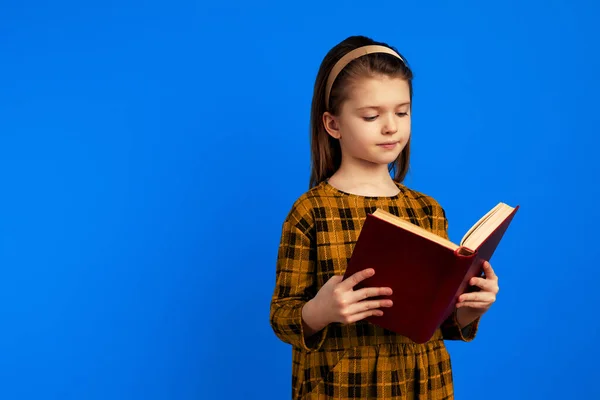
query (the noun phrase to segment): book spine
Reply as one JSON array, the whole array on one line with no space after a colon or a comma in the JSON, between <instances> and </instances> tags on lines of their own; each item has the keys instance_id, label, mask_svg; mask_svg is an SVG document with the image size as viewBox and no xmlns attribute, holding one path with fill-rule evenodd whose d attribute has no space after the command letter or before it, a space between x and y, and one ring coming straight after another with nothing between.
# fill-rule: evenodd
<instances>
[{"instance_id":1,"label":"book spine","mask_svg":"<svg viewBox=\"0 0 600 400\"><path fill-rule=\"evenodd\" d=\"M465 290L469 281L474 275L476 270L481 268L476 266L480 264L477 250L472 250L465 247L460 247L454 251L454 265L449 267L454 269L455 274L452 275L455 280L450 284L447 285L448 291L443 294L447 307L440 321L440 324L452 314L456 306L458 298Z\"/></svg>"}]
</instances>

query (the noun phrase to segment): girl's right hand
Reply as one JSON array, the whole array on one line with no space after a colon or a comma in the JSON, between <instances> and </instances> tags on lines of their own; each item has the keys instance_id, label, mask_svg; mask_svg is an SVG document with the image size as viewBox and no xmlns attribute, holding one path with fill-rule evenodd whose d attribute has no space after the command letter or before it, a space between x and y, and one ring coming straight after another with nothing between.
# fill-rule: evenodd
<instances>
[{"instance_id":1,"label":"girl's right hand","mask_svg":"<svg viewBox=\"0 0 600 400\"><path fill-rule=\"evenodd\" d=\"M362 281L374 275L375 271L371 269L365 269L354 274L343 281L343 276L334 276L327 281L318 292L315 297L304 306L302 312L303 320L313 333L319 331L329 324L336 322L346 324L357 322L370 316L381 316L384 312L379 308L392 306L392 301L388 299L381 299L373 300L368 298L379 296L391 295L392 291L390 287L362 288L356 291L352 288Z\"/></svg>"}]
</instances>

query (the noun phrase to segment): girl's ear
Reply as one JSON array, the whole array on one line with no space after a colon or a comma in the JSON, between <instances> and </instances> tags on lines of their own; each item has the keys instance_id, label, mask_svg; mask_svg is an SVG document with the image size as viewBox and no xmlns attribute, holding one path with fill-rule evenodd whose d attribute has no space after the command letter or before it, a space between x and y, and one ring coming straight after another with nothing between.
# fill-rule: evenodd
<instances>
[{"instance_id":1,"label":"girl's ear","mask_svg":"<svg viewBox=\"0 0 600 400\"><path fill-rule=\"evenodd\" d=\"M323 123L325 128L329 135L336 139L340 139L341 135L341 133L339 129L339 125L336 119L331 113L327 112L326 111L323 115Z\"/></svg>"}]
</instances>

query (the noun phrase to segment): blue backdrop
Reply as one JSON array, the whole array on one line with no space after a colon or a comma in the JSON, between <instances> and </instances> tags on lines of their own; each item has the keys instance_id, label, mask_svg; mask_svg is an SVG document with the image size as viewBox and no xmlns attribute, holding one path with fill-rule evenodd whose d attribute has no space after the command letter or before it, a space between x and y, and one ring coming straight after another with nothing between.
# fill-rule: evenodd
<instances>
[{"instance_id":1,"label":"blue backdrop","mask_svg":"<svg viewBox=\"0 0 600 400\"><path fill-rule=\"evenodd\" d=\"M351 34L362 34L396 45L415 69L412 171L405 183L438 199L448 212L451 238L458 241L467 228L499 200L522 208L492 262L501 280L499 300L483 321L478 338L472 343L450 343L458 399L598 399L598 317L596 237L599 217L598 104L600 58L597 51L599 5L590 1L540 1L466 2L355 4L343 2L264 3L142 2L4 2L0 8L0 168L2 187L0 229L0 399L286 399L290 392L290 347L278 341L269 326L269 304L274 284L276 255L282 221L294 200L307 189L309 168L308 121L312 86L320 61L330 47Z\"/></svg>"}]
</instances>

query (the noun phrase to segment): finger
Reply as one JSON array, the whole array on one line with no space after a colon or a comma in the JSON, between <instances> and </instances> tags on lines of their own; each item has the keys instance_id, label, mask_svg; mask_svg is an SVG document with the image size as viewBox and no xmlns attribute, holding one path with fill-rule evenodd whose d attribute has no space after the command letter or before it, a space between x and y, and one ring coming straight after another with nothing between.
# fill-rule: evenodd
<instances>
[{"instance_id":1,"label":"finger","mask_svg":"<svg viewBox=\"0 0 600 400\"><path fill-rule=\"evenodd\" d=\"M477 302L483 301L481 302L494 302L495 300L495 296L493 293L487 292L474 292L472 293L465 293L459 296L458 301L459 302L464 302L468 301Z\"/></svg>"},{"instance_id":2,"label":"finger","mask_svg":"<svg viewBox=\"0 0 600 400\"><path fill-rule=\"evenodd\" d=\"M473 277L469 282L470 285L478 287L483 290L486 291L496 293L498 292L498 286L496 281L489 280L489 279Z\"/></svg>"},{"instance_id":3,"label":"finger","mask_svg":"<svg viewBox=\"0 0 600 400\"><path fill-rule=\"evenodd\" d=\"M386 299L380 299L382 300L377 300L361 301L352 305L348 307L348 314L355 314L370 310L382 308L390 308L393 304L392 300Z\"/></svg>"},{"instance_id":4,"label":"finger","mask_svg":"<svg viewBox=\"0 0 600 400\"><path fill-rule=\"evenodd\" d=\"M343 276L341 275L333 275L326 283L326 284L328 283L334 285L338 284L343 281Z\"/></svg>"},{"instance_id":5,"label":"finger","mask_svg":"<svg viewBox=\"0 0 600 400\"><path fill-rule=\"evenodd\" d=\"M483 270L487 279L493 280L497 280L498 278L495 273L491 265L488 261L485 261L483 265Z\"/></svg>"},{"instance_id":6,"label":"finger","mask_svg":"<svg viewBox=\"0 0 600 400\"><path fill-rule=\"evenodd\" d=\"M459 308L465 308L465 307L477 309L485 309L490 307L492 303L482 302L460 302L462 303L457 303L456 307Z\"/></svg>"},{"instance_id":7,"label":"finger","mask_svg":"<svg viewBox=\"0 0 600 400\"><path fill-rule=\"evenodd\" d=\"M378 309L374 309L374 310L365 311L360 313L354 314L348 317L345 321L347 323L353 323L362 320L371 316L381 316L383 315L383 311Z\"/></svg>"},{"instance_id":8,"label":"finger","mask_svg":"<svg viewBox=\"0 0 600 400\"><path fill-rule=\"evenodd\" d=\"M374 275L375 269L369 268L357 272L342 282L340 283L340 287L344 290L350 290L359 283L364 280Z\"/></svg>"},{"instance_id":9,"label":"finger","mask_svg":"<svg viewBox=\"0 0 600 400\"><path fill-rule=\"evenodd\" d=\"M375 288L364 288L354 291L352 297L352 301L357 302L371 297L382 296L388 296L392 294L392 289L388 287L379 287Z\"/></svg>"}]
</instances>

